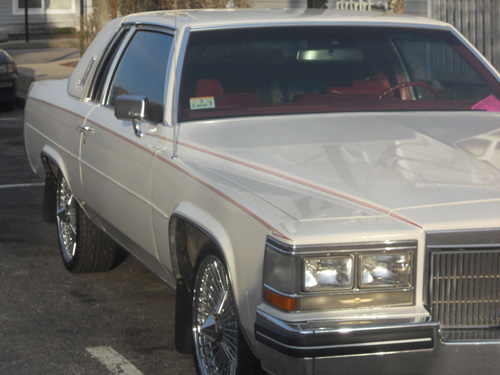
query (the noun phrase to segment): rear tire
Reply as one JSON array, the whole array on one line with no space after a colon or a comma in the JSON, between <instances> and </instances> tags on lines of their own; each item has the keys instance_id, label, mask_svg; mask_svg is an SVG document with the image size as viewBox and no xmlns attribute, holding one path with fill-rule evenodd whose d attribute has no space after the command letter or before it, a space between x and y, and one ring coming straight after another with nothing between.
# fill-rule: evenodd
<instances>
[{"instance_id":1,"label":"rear tire","mask_svg":"<svg viewBox=\"0 0 500 375\"><path fill-rule=\"evenodd\" d=\"M192 328L194 344L194 358L198 374L203 375L252 375L263 374L260 364L253 354L244 337L239 327L236 307L227 269L223 261L215 253L211 252L200 259L195 271L196 277L194 283L193 296Z\"/></svg>"},{"instance_id":2,"label":"rear tire","mask_svg":"<svg viewBox=\"0 0 500 375\"><path fill-rule=\"evenodd\" d=\"M93 224L79 205L71 191L64 176L60 172L57 183L56 204L56 213L57 227L60 249L63 262L65 266L69 271L77 273L106 271L114 267L117 250L116 244L104 233Z\"/></svg>"}]
</instances>

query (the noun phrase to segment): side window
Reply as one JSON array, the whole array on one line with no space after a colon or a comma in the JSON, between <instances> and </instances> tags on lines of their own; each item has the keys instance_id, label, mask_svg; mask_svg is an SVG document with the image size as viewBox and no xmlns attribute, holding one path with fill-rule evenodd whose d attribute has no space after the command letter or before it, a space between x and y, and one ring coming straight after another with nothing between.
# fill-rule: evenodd
<instances>
[{"instance_id":1,"label":"side window","mask_svg":"<svg viewBox=\"0 0 500 375\"><path fill-rule=\"evenodd\" d=\"M113 40L108 47L97 69L93 79L91 87L90 96L91 100L94 101L101 102L104 89L107 77L110 71L113 61L117 53L122 42L130 29L128 28L124 28L115 36Z\"/></svg>"},{"instance_id":2,"label":"side window","mask_svg":"<svg viewBox=\"0 0 500 375\"><path fill-rule=\"evenodd\" d=\"M116 99L119 95L138 95L148 97L148 111L147 115L148 119L154 122L160 122L163 116L165 83L166 73L173 37L170 35L154 31L144 30L139 30L134 36L124 53L119 63L111 83L108 96L106 102L107 105L113 106Z\"/></svg>"}]
</instances>

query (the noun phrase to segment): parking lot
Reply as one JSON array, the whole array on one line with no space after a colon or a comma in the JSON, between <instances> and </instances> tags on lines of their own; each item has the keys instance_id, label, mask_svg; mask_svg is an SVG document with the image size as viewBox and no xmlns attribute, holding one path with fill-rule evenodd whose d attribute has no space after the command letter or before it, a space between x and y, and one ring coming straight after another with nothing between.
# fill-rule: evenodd
<instances>
[{"instance_id":1,"label":"parking lot","mask_svg":"<svg viewBox=\"0 0 500 375\"><path fill-rule=\"evenodd\" d=\"M129 257L118 267L106 273L90 274L72 274L66 271L60 259L55 225L42 222L41 211L43 184L31 171L24 152L22 131L23 113L20 107L8 113L0 107L0 335L0 374L96 374L153 375L159 374L188 375L195 373L191 356L177 354L174 343L174 325L175 297L173 292L133 258Z\"/></svg>"}]
</instances>

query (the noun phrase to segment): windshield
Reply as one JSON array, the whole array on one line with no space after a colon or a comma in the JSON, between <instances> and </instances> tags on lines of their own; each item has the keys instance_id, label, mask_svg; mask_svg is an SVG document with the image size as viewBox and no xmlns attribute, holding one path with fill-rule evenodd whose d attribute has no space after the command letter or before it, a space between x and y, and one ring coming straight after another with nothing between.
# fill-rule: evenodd
<instances>
[{"instance_id":1,"label":"windshield","mask_svg":"<svg viewBox=\"0 0 500 375\"><path fill-rule=\"evenodd\" d=\"M495 78L452 33L447 31L392 27L278 27L195 31L191 33L186 53L181 83L179 115L182 121L227 117L319 112L447 110L500 110L500 84Z\"/></svg>"}]
</instances>

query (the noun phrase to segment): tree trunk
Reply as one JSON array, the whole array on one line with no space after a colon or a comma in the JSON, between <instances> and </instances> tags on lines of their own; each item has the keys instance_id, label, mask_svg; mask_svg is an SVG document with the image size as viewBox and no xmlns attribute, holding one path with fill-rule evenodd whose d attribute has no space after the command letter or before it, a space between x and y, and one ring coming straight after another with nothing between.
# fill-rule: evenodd
<instances>
[{"instance_id":1,"label":"tree trunk","mask_svg":"<svg viewBox=\"0 0 500 375\"><path fill-rule=\"evenodd\" d=\"M388 0L388 11L392 13L396 13L401 14L403 13L404 4L404 0Z\"/></svg>"}]
</instances>

